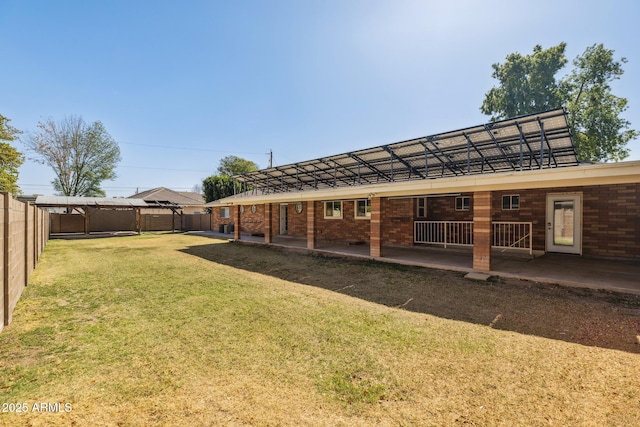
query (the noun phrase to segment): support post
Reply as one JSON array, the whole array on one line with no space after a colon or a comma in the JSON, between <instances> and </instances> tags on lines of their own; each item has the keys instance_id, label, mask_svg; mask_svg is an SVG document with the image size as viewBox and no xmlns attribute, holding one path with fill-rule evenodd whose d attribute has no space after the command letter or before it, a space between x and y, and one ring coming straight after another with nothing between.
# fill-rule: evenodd
<instances>
[{"instance_id":1,"label":"support post","mask_svg":"<svg viewBox=\"0 0 640 427\"><path fill-rule=\"evenodd\" d=\"M90 210L88 206L86 206L82 208L84 213L84 227L85 235L89 235L90 233L90 223L89 212Z\"/></svg>"},{"instance_id":2,"label":"support post","mask_svg":"<svg viewBox=\"0 0 640 427\"><path fill-rule=\"evenodd\" d=\"M383 256L382 245L382 210L383 202L381 197L373 197L370 199L371 205L370 232L370 256L378 258Z\"/></svg>"},{"instance_id":3,"label":"support post","mask_svg":"<svg viewBox=\"0 0 640 427\"><path fill-rule=\"evenodd\" d=\"M267 203L263 206L265 206L265 210L264 215L265 215L264 222L264 235L265 243L268 244L272 243L272 207L271 203Z\"/></svg>"},{"instance_id":4,"label":"support post","mask_svg":"<svg viewBox=\"0 0 640 427\"><path fill-rule=\"evenodd\" d=\"M474 271L487 272L491 271L491 231L492 227L491 218L491 191L474 192L473 201L473 234L474 238L473 251L473 267Z\"/></svg>"},{"instance_id":5,"label":"support post","mask_svg":"<svg viewBox=\"0 0 640 427\"><path fill-rule=\"evenodd\" d=\"M316 249L316 224L315 205L315 201L306 201L307 217L307 248L312 250Z\"/></svg>"},{"instance_id":6,"label":"support post","mask_svg":"<svg viewBox=\"0 0 640 427\"><path fill-rule=\"evenodd\" d=\"M240 205L235 205L234 208L234 239L236 240L240 240L241 238L241 218Z\"/></svg>"},{"instance_id":7,"label":"support post","mask_svg":"<svg viewBox=\"0 0 640 427\"><path fill-rule=\"evenodd\" d=\"M142 224L141 226L142 221L141 212L141 208L137 207L136 209L135 207L135 212L136 232L138 235L142 233L141 232Z\"/></svg>"}]
</instances>

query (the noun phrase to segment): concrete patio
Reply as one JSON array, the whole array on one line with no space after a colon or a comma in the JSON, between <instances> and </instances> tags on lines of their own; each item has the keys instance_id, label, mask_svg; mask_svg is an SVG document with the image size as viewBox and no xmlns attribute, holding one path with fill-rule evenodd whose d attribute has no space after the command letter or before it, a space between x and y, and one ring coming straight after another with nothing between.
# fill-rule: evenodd
<instances>
[{"instance_id":1,"label":"concrete patio","mask_svg":"<svg viewBox=\"0 0 640 427\"><path fill-rule=\"evenodd\" d=\"M507 253L494 250L492 257L492 268L491 275L567 286L597 289L640 295L640 260L614 260L574 255L547 253L538 257L531 256L525 252L511 252ZM382 258L372 258L369 254L369 244L333 244L318 242L316 249L311 251L306 248L306 239L286 236L274 236L270 245L279 247L311 252L323 253L328 255L352 257L399 264L465 272L473 272L471 248L410 247L384 246ZM239 243L265 245L264 237L242 234ZM207 231L192 233L223 239L233 240L233 235Z\"/></svg>"}]
</instances>

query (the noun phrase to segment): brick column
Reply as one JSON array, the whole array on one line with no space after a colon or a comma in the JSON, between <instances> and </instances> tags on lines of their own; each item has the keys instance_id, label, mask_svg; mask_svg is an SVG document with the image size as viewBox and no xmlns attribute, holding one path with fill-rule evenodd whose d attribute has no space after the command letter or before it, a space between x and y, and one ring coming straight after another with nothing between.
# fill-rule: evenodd
<instances>
[{"instance_id":1,"label":"brick column","mask_svg":"<svg viewBox=\"0 0 640 427\"><path fill-rule=\"evenodd\" d=\"M483 191L481 192L475 192L473 196L473 234L474 238L473 255L473 269L476 271L487 272L491 270L491 236L492 232L491 211L491 191Z\"/></svg>"},{"instance_id":2,"label":"brick column","mask_svg":"<svg viewBox=\"0 0 640 427\"><path fill-rule=\"evenodd\" d=\"M370 200L371 204L370 231L370 256L375 257L383 257L382 248L382 199L379 197L375 197Z\"/></svg>"},{"instance_id":3,"label":"brick column","mask_svg":"<svg viewBox=\"0 0 640 427\"><path fill-rule=\"evenodd\" d=\"M307 215L307 248L312 250L316 248L316 226L315 205L315 201L306 201Z\"/></svg>"},{"instance_id":4,"label":"brick column","mask_svg":"<svg viewBox=\"0 0 640 427\"><path fill-rule=\"evenodd\" d=\"M271 203L265 203L265 210L264 215L265 213L264 224L264 235L265 243L268 244L272 243L272 207Z\"/></svg>"},{"instance_id":5,"label":"brick column","mask_svg":"<svg viewBox=\"0 0 640 427\"><path fill-rule=\"evenodd\" d=\"M236 205L233 207L234 211L234 239L236 240L240 240L241 238L241 218L240 205Z\"/></svg>"}]
</instances>

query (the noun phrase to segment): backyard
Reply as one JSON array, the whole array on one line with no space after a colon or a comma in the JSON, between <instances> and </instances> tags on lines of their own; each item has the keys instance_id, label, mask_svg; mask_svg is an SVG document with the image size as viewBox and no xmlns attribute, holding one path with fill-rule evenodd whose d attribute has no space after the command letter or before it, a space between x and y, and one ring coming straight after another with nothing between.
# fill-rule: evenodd
<instances>
[{"instance_id":1,"label":"backyard","mask_svg":"<svg viewBox=\"0 0 640 427\"><path fill-rule=\"evenodd\" d=\"M144 234L140 236L49 242L13 315L13 323L0 332L0 425L20 425L325 426L502 425L634 425L640 416L640 297L510 280L470 281L458 273L372 262L307 255L184 234Z\"/></svg>"}]
</instances>

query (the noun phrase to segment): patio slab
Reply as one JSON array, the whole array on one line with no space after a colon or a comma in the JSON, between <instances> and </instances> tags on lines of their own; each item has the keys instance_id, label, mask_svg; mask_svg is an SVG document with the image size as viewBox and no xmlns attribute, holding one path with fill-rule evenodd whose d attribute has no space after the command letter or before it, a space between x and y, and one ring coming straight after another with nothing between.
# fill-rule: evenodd
<instances>
[{"instance_id":1,"label":"patio slab","mask_svg":"<svg viewBox=\"0 0 640 427\"><path fill-rule=\"evenodd\" d=\"M607 259L574 255L547 253L539 257L535 257L522 253L502 253L497 251L493 253L491 275L567 286L606 290L640 295L640 260L627 260ZM434 247L383 247L383 258L372 258L369 254L369 244L353 245L335 243L331 244L319 242L314 252L366 259L373 259L377 261L472 273L472 253L470 249L446 249ZM306 251L306 239L286 236L274 236L272 245ZM240 242L259 244L264 244L264 237L242 235ZM214 237L232 239L233 235L210 232L199 232Z\"/></svg>"}]
</instances>

